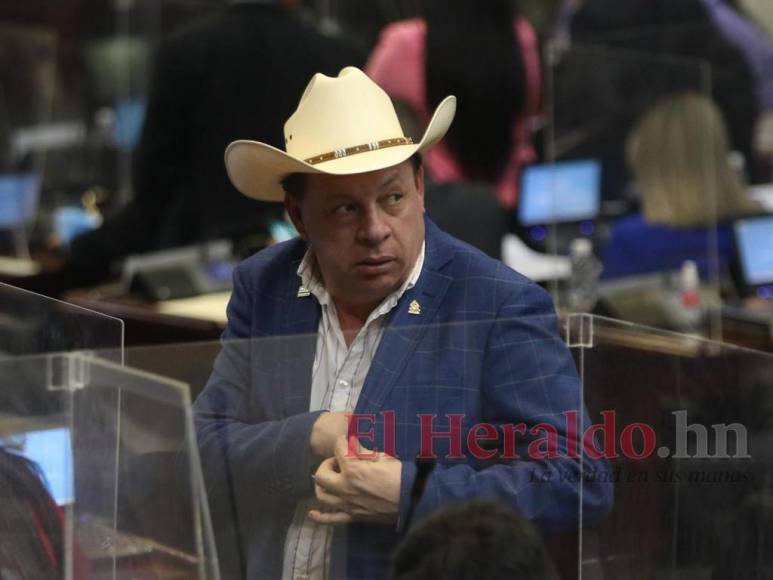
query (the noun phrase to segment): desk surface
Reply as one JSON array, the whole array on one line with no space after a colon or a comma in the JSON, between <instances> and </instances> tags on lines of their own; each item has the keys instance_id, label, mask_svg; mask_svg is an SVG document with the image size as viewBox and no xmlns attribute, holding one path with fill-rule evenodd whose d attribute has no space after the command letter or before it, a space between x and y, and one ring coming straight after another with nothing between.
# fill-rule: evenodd
<instances>
[{"instance_id":1,"label":"desk surface","mask_svg":"<svg viewBox=\"0 0 773 580\"><path fill-rule=\"evenodd\" d=\"M89 290L81 290L70 293L64 299L70 303L121 319L125 322L125 345L129 346L218 340L226 324L225 310L230 293L219 293L188 299L176 300L156 304L144 302L125 296L119 285L101 287Z\"/></svg>"},{"instance_id":2,"label":"desk surface","mask_svg":"<svg viewBox=\"0 0 773 580\"><path fill-rule=\"evenodd\" d=\"M226 308L231 292L214 293L191 298L172 300L153 304L122 296L118 286L109 286L86 291L76 291L67 296L66 300L74 304L125 320L126 346L218 340L226 324ZM773 314L768 320L757 316L740 318L729 311L723 311L723 340L727 343L769 352L773 351ZM660 345L670 349L676 345ZM680 343L677 350L686 346Z\"/></svg>"},{"instance_id":3,"label":"desk surface","mask_svg":"<svg viewBox=\"0 0 773 580\"><path fill-rule=\"evenodd\" d=\"M231 295L230 291L202 295L190 298L162 301L156 305L157 311L162 314L189 318L213 322L223 326L227 323L226 308Z\"/></svg>"}]
</instances>

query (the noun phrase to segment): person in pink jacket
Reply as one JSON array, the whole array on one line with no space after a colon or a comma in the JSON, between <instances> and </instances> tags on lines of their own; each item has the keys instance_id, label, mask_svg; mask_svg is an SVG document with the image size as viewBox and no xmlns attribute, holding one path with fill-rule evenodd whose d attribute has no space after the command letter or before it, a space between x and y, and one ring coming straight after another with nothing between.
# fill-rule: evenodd
<instances>
[{"instance_id":1,"label":"person in pink jacket","mask_svg":"<svg viewBox=\"0 0 773 580\"><path fill-rule=\"evenodd\" d=\"M385 27L366 67L366 73L394 98L409 105L424 125L429 121L430 113L445 94L456 94L460 103L455 124L446 140L427 154L425 164L434 183L481 181L494 187L501 205L508 210L516 206L518 197L518 177L522 166L535 160L531 129L533 117L539 112L541 97L541 77L538 40L535 31L528 21L518 15L510 0L429 0L425 17L397 22Z\"/></svg>"}]
</instances>

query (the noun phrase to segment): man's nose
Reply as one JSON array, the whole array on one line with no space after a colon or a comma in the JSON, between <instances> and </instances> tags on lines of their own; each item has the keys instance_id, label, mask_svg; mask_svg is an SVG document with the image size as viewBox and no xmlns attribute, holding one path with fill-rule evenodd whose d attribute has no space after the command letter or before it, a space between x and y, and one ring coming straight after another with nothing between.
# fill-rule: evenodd
<instances>
[{"instance_id":1,"label":"man's nose","mask_svg":"<svg viewBox=\"0 0 773 580\"><path fill-rule=\"evenodd\" d=\"M361 225L358 232L358 237L360 242L370 245L378 245L387 239L391 234L391 229L381 208L373 208L364 212Z\"/></svg>"}]
</instances>

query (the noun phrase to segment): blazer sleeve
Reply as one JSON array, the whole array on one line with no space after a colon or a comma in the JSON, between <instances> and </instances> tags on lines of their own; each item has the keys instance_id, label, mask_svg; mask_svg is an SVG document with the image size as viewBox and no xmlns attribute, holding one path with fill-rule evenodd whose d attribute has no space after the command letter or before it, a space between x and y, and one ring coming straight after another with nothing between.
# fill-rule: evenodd
<instances>
[{"instance_id":1,"label":"blazer sleeve","mask_svg":"<svg viewBox=\"0 0 773 580\"><path fill-rule=\"evenodd\" d=\"M309 439L312 427L321 412L302 413L278 420L255 421L255 417L277 416L255 407L260 404L253 387L250 359L255 343L250 340L252 305L255 288L246 280L241 268L237 268L234 277L234 289L228 308L228 324L222 338L222 347L207 385L194 404L194 416L198 442L209 493L215 495L224 492L230 493L240 509L248 509L260 500L295 502L302 497L314 493L310 474L313 466L309 445ZM263 395L269 392L266 386Z\"/></svg>"},{"instance_id":2,"label":"blazer sleeve","mask_svg":"<svg viewBox=\"0 0 773 580\"><path fill-rule=\"evenodd\" d=\"M572 531L577 527L582 502L584 524L600 519L612 508L612 490L607 463L601 461L570 459L567 450L569 437L578 454L583 453L580 435L568 433L564 413L576 410L581 425L589 425L589 419L582 403L580 384L570 352L558 334L555 314L549 295L539 286L528 284L519 287L502 306L491 329L484 356L481 383L483 420L499 427L505 424L526 424L527 432L537 425L556 431L556 452L554 458L532 459L527 452L529 439L516 440L518 458L491 463L438 464L427 480L421 498L414 507L414 522L447 503L486 497L502 499L546 531ZM416 464L405 461L402 468L400 511L402 523L409 509L410 497L416 475ZM580 481L584 476L586 480L580 495Z\"/></svg>"}]
</instances>

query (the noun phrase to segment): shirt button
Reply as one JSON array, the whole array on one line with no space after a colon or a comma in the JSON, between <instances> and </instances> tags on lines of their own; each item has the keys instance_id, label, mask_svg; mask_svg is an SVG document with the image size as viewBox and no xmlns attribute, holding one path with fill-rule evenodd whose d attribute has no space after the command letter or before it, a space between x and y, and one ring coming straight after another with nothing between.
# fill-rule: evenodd
<instances>
[{"instance_id":1,"label":"shirt button","mask_svg":"<svg viewBox=\"0 0 773 580\"><path fill-rule=\"evenodd\" d=\"M349 382L345 380L339 380L338 383L339 386L344 387L344 388L349 387Z\"/></svg>"}]
</instances>

